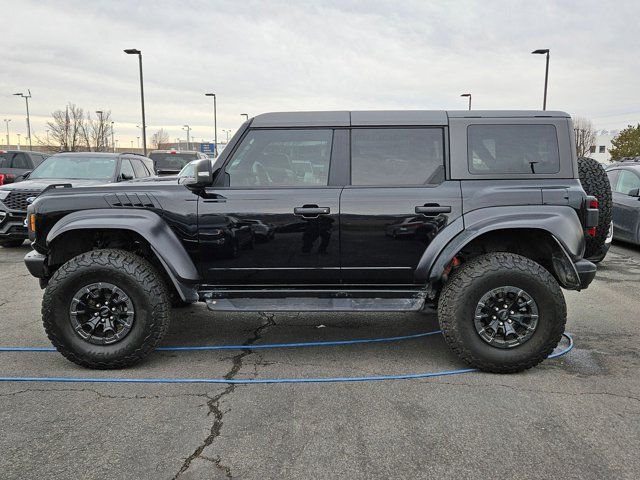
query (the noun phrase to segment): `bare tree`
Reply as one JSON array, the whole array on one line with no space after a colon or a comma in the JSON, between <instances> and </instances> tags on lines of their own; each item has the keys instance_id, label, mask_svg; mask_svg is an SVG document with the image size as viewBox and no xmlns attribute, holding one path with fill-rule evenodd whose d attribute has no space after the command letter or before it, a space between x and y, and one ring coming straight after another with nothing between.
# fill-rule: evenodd
<instances>
[{"instance_id":1,"label":"bare tree","mask_svg":"<svg viewBox=\"0 0 640 480\"><path fill-rule=\"evenodd\" d=\"M96 118L92 119L90 115L87 116L89 143L93 151L100 152L110 151L112 149L112 145L110 145L112 134L111 113L110 111L100 111L96 113Z\"/></svg>"},{"instance_id":2,"label":"bare tree","mask_svg":"<svg viewBox=\"0 0 640 480\"><path fill-rule=\"evenodd\" d=\"M575 134L576 148L578 157L586 157L590 151L591 146L595 145L596 141L596 132L592 123L591 120L581 117L573 117L573 125Z\"/></svg>"},{"instance_id":3,"label":"bare tree","mask_svg":"<svg viewBox=\"0 0 640 480\"><path fill-rule=\"evenodd\" d=\"M162 146L161 145L169 143L169 133L162 128L152 135L152 146L154 149L158 149Z\"/></svg>"},{"instance_id":4,"label":"bare tree","mask_svg":"<svg viewBox=\"0 0 640 480\"><path fill-rule=\"evenodd\" d=\"M74 104L69 103L64 110L57 110L52 113L52 120L47 123L49 129L52 143L59 145L60 151L68 151L72 152L79 151L85 151L89 149L89 139L87 129L86 120L83 109L78 107Z\"/></svg>"}]
</instances>

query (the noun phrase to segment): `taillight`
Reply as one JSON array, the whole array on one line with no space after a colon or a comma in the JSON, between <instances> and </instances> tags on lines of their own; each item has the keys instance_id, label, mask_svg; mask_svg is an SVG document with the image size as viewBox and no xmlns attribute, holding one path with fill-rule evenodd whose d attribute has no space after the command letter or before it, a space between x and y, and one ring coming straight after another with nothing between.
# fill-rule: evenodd
<instances>
[{"instance_id":1,"label":"taillight","mask_svg":"<svg viewBox=\"0 0 640 480\"><path fill-rule=\"evenodd\" d=\"M0 186L4 185L4 174L0 174Z\"/></svg>"},{"instance_id":2,"label":"taillight","mask_svg":"<svg viewBox=\"0 0 640 480\"><path fill-rule=\"evenodd\" d=\"M598 209L599 207L599 201L596 199L591 199L589 203L589 208L594 209Z\"/></svg>"},{"instance_id":3,"label":"taillight","mask_svg":"<svg viewBox=\"0 0 640 480\"><path fill-rule=\"evenodd\" d=\"M591 237L595 237L597 232L596 231L596 227L592 227L585 230L587 231L587 235Z\"/></svg>"}]
</instances>

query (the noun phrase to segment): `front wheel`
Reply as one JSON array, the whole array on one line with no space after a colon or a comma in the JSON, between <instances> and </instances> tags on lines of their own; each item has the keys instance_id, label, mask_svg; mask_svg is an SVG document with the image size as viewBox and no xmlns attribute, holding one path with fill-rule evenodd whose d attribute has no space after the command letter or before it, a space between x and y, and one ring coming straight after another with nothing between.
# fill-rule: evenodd
<instances>
[{"instance_id":1,"label":"front wheel","mask_svg":"<svg viewBox=\"0 0 640 480\"><path fill-rule=\"evenodd\" d=\"M509 373L521 371L537 365L550 355L561 339L566 321L566 305L560 288L554 277L540 265L526 257L509 253L491 253L474 258L454 271L441 293L438 306L438 316L441 328L448 344L467 364L484 371L498 373Z\"/></svg>"},{"instance_id":2,"label":"front wheel","mask_svg":"<svg viewBox=\"0 0 640 480\"><path fill-rule=\"evenodd\" d=\"M168 329L170 305L169 296L163 279L148 261L129 252L112 249L90 251L73 258L57 270L50 280L44 294L42 308L43 322L47 335L58 351L71 361L88 368L104 369L123 368L137 363L153 351Z\"/></svg>"}]
</instances>

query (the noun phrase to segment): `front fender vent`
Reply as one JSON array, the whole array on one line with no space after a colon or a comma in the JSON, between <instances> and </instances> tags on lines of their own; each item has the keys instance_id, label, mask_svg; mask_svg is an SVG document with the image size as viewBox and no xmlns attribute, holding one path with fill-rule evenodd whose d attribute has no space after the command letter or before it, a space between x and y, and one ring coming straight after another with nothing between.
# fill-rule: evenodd
<instances>
[{"instance_id":1,"label":"front fender vent","mask_svg":"<svg viewBox=\"0 0 640 480\"><path fill-rule=\"evenodd\" d=\"M111 208L160 208L157 202L152 196L145 193L118 193L116 194L109 194L105 196L105 199Z\"/></svg>"}]
</instances>

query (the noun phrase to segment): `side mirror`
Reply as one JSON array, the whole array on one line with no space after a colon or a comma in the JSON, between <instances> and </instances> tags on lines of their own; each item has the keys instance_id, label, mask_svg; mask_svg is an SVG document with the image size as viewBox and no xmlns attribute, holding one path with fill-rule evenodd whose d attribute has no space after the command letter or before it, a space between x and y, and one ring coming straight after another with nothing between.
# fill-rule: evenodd
<instances>
[{"instance_id":1,"label":"side mirror","mask_svg":"<svg viewBox=\"0 0 640 480\"><path fill-rule=\"evenodd\" d=\"M133 176L122 172L120 176L122 181L132 180L133 178Z\"/></svg>"},{"instance_id":2,"label":"side mirror","mask_svg":"<svg viewBox=\"0 0 640 480\"><path fill-rule=\"evenodd\" d=\"M634 197L640 197L640 189L638 188L633 188L635 189L631 189L628 193L629 196Z\"/></svg>"},{"instance_id":3,"label":"side mirror","mask_svg":"<svg viewBox=\"0 0 640 480\"><path fill-rule=\"evenodd\" d=\"M16 179L16 181L25 180L29 177L32 172L33 171L28 171L24 173L21 176Z\"/></svg>"},{"instance_id":4,"label":"side mirror","mask_svg":"<svg viewBox=\"0 0 640 480\"><path fill-rule=\"evenodd\" d=\"M188 188L196 190L204 188L212 185L214 177L214 173L212 169L212 165L210 159L200 159L195 162L194 175L193 177L182 177L179 182Z\"/></svg>"}]
</instances>

